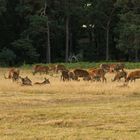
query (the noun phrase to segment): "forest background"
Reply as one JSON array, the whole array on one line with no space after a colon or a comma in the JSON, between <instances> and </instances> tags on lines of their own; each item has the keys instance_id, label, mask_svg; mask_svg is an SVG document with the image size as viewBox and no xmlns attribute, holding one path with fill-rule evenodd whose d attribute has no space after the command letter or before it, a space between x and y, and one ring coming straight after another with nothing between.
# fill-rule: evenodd
<instances>
[{"instance_id":1,"label":"forest background","mask_svg":"<svg viewBox=\"0 0 140 140\"><path fill-rule=\"evenodd\" d=\"M139 51L140 52L140 0L0 0L0 66L9 66L26 64L43 63L70 62L74 57L73 61L93 62L106 61L125 61L138 62L140 59Z\"/></svg>"}]
</instances>

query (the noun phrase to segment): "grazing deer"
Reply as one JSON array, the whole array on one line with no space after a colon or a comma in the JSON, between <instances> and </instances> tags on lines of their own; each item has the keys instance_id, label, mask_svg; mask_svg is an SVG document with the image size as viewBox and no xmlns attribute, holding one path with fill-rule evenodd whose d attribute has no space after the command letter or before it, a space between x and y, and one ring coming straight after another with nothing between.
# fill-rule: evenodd
<instances>
[{"instance_id":1,"label":"grazing deer","mask_svg":"<svg viewBox=\"0 0 140 140\"><path fill-rule=\"evenodd\" d=\"M62 64L57 64L55 67L55 72L58 73L60 71L66 70L66 67Z\"/></svg>"},{"instance_id":2,"label":"grazing deer","mask_svg":"<svg viewBox=\"0 0 140 140\"><path fill-rule=\"evenodd\" d=\"M102 69L104 69L104 71L109 72L115 72L116 70L116 72L120 70L123 70L125 66L125 64L123 63L117 63L115 64L101 64L100 67Z\"/></svg>"},{"instance_id":3,"label":"grazing deer","mask_svg":"<svg viewBox=\"0 0 140 140\"><path fill-rule=\"evenodd\" d=\"M85 77L89 76L89 75L88 71L81 69L76 69L72 71L74 72L73 73L78 77Z\"/></svg>"},{"instance_id":4,"label":"grazing deer","mask_svg":"<svg viewBox=\"0 0 140 140\"><path fill-rule=\"evenodd\" d=\"M54 64L50 64L52 65L49 65L49 71L55 73L56 66Z\"/></svg>"},{"instance_id":5,"label":"grazing deer","mask_svg":"<svg viewBox=\"0 0 140 140\"><path fill-rule=\"evenodd\" d=\"M69 71L68 76L69 74L69 80L72 80L79 81L78 78L79 77L75 75L73 71Z\"/></svg>"},{"instance_id":6,"label":"grazing deer","mask_svg":"<svg viewBox=\"0 0 140 140\"><path fill-rule=\"evenodd\" d=\"M125 65L124 63L119 63L115 64L110 64L110 72L117 72L121 70L124 71Z\"/></svg>"},{"instance_id":7,"label":"grazing deer","mask_svg":"<svg viewBox=\"0 0 140 140\"><path fill-rule=\"evenodd\" d=\"M91 79L91 77L89 76L85 77L83 77L83 80L86 81L90 81Z\"/></svg>"},{"instance_id":8,"label":"grazing deer","mask_svg":"<svg viewBox=\"0 0 140 140\"><path fill-rule=\"evenodd\" d=\"M105 77L106 71L105 73L104 69L98 68L99 69L94 69L91 71L89 73L92 79L97 81L101 81L100 78L101 80L102 78L102 82L106 82L107 81Z\"/></svg>"},{"instance_id":9,"label":"grazing deer","mask_svg":"<svg viewBox=\"0 0 140 140\"><path fill-rule=\"evenodd\" d=\"M95 74L95 70L96 71L98 70L95 68L90 68L89 70L88 68L89 76L90 74L89 79L92 81L101 81L101 77L100 76Z\"/></svg>"},{"instance_id":10,"label":"grazing deer","mask_svg":"<svg viewBox=\"0 0 140 140\"><path fill-rule=\"evenodd\" d=\"M38 85L43 85L50 84L50 83L49 79L46 78L45 77L43 82L36 82L33 84Z\"/></svg>"},{"instance_id":11,"label":"grazing deer","mask_svg":"<svg viewBox=\"0 0 140 140\"><path fill-rule=\"evenodd\" d=\"M66 81L66 80L69 81L69 71L67 70L62 70L61 75L61 80Z\"/></svg>"},{"instance_id":12,"label":"grazing deer","mask_svg":"<svg viewBox=\"0 0 140 140\"><path fill-rule=\"evenodd\" d=\"M129 73L125 81L127 82L132 81L130 82L134 81L134 83L136 79L140 79L140 70L135 70L137 71L133 71Z\"/></svg>"},{"instance_id":13,"label":"grazing deer","mask_svg":"<svg viewBox=\"0 0 140 140\"><path fill-rule=\"evenodd\" d=\"M78 81L79 81L78 78L81 77L84 79L82 80L86 80L88 76L89 79L90 76L88 72L88 71L81 69L74 69L73 71L74 79Z\"/></svg>"},{"instance_id":14,"label":"grazing deer","mask_svg":"<svg viewBox=\"0 0 140 140\"><path fill-rule=\"evenodd\" d=\"M47 74L49 70L49 67L48 66L36 65L33 69L33 75L37 74L35 73L41 73L39 74L43 73L46 73Z\"/></svg>"},{"instance_id":15,"label":"grazing deer","mask_svg":"<svg viewBox=\"0 0 140 140\"><path fill-rule=\"evenodd\" d=\"M107 72L111 71L110 70L110 64L100 64L99 68L100 66L100 69L102 69Z\"/></svg>"},{"instance_id":16,"label":"grazing deer","mask_svg":"<svg viewBox=\"0 0 140 140\"><path fill-rule=\"evenodd\" d=\"M115 76L113 80L112 78L112 82L116 81L120 81L121 78L124 78L126 80L127 75L127 71L126 73L123 69L123 71L118 71Z\"/></svg>"}]
</instances>

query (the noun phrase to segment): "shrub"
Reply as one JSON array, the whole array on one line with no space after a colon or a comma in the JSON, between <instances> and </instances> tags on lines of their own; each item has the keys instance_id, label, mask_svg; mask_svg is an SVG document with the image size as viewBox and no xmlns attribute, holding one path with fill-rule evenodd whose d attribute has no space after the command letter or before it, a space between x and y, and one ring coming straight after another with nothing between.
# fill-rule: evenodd
<instances>
[{"instance_id":1,"label":"shrub","mask_svg":"<svg viewBox=\"0 0 140 140\"><path fill-rule=\"evenodd\" d=\"M7 48L4 48L0 53L0 65L3 66L7 66L14 65L14 64L16 57L15 53L11 50Z\"/></svg>"}]
</instances>

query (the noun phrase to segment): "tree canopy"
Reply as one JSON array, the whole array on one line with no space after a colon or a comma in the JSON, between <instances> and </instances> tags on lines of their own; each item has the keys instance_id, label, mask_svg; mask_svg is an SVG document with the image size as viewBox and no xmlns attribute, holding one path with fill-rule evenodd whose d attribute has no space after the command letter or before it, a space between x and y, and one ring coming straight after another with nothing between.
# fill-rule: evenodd
<instances>
[{"instance_id":1,"label":"tree canopy","mask_svg":"<svg viewBox=\"0 0 140 140\"><path fill-rule=\"evenodd\" d=\"M64 62L68 62L70 57L75 56L80 56L78 60L83 61L139 61L140 57L139 55L140 49L140 1L136 0L54 0L56 1L48 0L0 0L0 58L1 64L7 65L11 65L27 63L31 64L36 63Z\"/></svg>"}]
</instances>

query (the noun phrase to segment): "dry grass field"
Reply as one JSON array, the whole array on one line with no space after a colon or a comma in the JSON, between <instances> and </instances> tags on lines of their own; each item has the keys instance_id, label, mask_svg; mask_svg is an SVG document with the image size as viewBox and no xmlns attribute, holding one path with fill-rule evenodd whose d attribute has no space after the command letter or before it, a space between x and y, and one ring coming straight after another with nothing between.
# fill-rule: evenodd
<instances>
[{"instance_id":1,"label":"dry grass field","mask_svg":"<svg viewBox=\"0 0 140 140\"><path fill-rule=\"evenodd\" d=\"M107 74L107 83L95 82L85 82L81 80L80 82L62 82L57 75L51 76L37 74L33 76L30 70L21 70L21 75L24 76L28 75L32 80L33 82L37 82L42 81L44 77L49 77L51 84L42 86L37 85L29 86L22 86L18 83L14 83L10 80L4 78L3 74L8 70L6 69L0 69L0 136L0 140L140 140L140 80L138 80L134 83L129 84L128 87L119 87L119 85L122 85L122 82L111 82L111 78L113 78L113 74Z\"/></svg>"}]
</instances>

